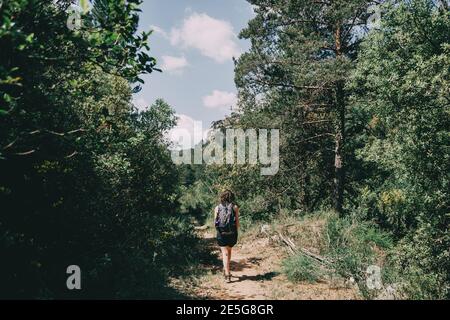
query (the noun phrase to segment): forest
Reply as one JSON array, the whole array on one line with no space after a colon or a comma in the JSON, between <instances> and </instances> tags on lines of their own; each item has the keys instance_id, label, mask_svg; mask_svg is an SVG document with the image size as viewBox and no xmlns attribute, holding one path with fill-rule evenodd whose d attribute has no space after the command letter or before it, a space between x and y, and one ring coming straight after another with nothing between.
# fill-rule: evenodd
<instances>
[{"instance_id":1,"label":"forest","mask_svg":"<svg viewBox=\"0 0 450 320\"><path fill-rule=\"evenodd\" d=\"M242 233L286 221L324 221L325 244L318 254L334 264L331 269L299 251L287 256L281 269L290 283L312 282L330 275L355 280L363 298L370 299L377 297L366 281L366 268L380 264L383 283L396 289L398 299L450 299L450 3L446 0L248 0L256 14L238 36L250 42L251 48L234 61L239 108L229 116L211 124L216 130L264 128L280 130L279 171L274 175L260 175L261 165L176 165L171 158L171 143L166 133L178 123L174 108L160 98L142 112L133 103L133 95L141 90L146 75L162 71L152 52L152 31L138 33L141 0L94 0L92 9L82 12L83 25L74 29L67 26L72 0L0 0L0 299L173 299L183 295L170 285L172 279L194 279L199 276L198 263L211 258L194 226L212 224L212 212L220 192L227 188L233 190L240 208ZM76 264L82 269L83 291L66 290L67 266ZM372 8L381 16L374 21Z\"/></svg>"}]
</instances>

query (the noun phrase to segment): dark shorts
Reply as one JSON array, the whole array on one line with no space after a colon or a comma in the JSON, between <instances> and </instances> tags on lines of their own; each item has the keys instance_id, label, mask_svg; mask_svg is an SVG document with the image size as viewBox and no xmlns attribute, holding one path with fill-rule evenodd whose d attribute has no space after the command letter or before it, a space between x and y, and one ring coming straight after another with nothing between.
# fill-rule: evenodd
<instances>
[{"instance_id":1,"label":"dark shorts","mask_svg":"<svg viewBox=\"0 0 450 320\"><path fill-rule=\"evenodd\" d=\"M220 247L225 247L227 246L232 247L237 243L238 233L236 230L233 234L221 234L218 230L217 232L217 237L216 235L217 242Z\"/></svg>"}]
</instances>

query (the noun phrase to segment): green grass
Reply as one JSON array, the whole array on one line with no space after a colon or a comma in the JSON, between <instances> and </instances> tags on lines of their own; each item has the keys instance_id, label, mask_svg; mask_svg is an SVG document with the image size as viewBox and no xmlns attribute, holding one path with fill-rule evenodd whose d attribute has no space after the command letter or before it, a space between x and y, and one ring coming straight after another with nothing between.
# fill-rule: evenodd
<instances>
[{"instance_id":1,"label":"green grass","mask_svg":"<svg viewBox=\"0 0 450 320\"><path fill-rule=\"evenodd\" d=\"M326 268L315 260L300 253L289 257L283 262L283 270L290 281L295 282L307 281L311 283L337 276L346 279L351 277L355 279L364 297L371 298L378 293L369 290L366 286L367 268L371 265L380 265L383 261L381 254L390 250L394 246L390 235L380 230L375 224L347 217L342 218L332 212L320 212L316 215L312 214L297 219L295 223L303 226L304 237L292 234L291 237L300 241L298 245L316 249L316 251L320 251L320 255L332 261L332 265ZM308 225L312 225L319 220L325 221L319 236L321 241L313 241L312 237L308 237ZM282 219L292 224L293 219Z\"/></svg>"},{"instance_id":2,"label":"green grass","mask_svg":"<svg viewBox=\"0 0 450 320\"><path fill-rule=\"evenodd\" d=\"M319 281L323 276L323 272L318 264L312 259L306 256L301 254L297 254L290 257L283 261L283 270L286 275L290 281L295 282L299 282L306 281L312 283Z\"/></svg>"}]
</instances>

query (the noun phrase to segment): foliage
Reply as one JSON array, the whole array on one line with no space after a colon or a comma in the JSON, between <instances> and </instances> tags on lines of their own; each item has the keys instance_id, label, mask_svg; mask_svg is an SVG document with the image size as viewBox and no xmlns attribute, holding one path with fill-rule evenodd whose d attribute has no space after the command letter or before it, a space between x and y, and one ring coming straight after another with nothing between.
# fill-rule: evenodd
<instances>
[{"instance_id":1,"label":"foliage","mask_svg":"<svg viewBox=\"0 0 450 320\"><path fill-rule=\"evenodd\" d=\"M343 275L351 275L363 285L365 268L375 261L374 247L389 248L384 273L400 285L404 296L415 298L448 298L450 278L449 256L450 240L448 229L449 221L449 103L450 30L448 5L446 1L417 0L411 1L396 0L384 1L380 9L382 17L379 27L369 27L367 10L372 1L271 1L249 0L257 14L240 36L251 41L252 46L236 63L236 78L240 99L240 111L215 125L221 128L279 128L281 132L280 155L280 172L275 176L261 177L256 167L246 166L212 168L216 178L235 190L249 224L256 220L271 220L286 210L302 214L332 207L341 215L328 221L329 246L325 253L338 261L338 272ZM311 266L306 260L288 261L292 275L297 264L301 275Z\"/></svg>"},{"instance_id":2,"label":"foliage","mask_svg":"<svg viewBox=\"0 0 450 320\"><path fill-rule=\"evenodd\" d=\"M381 29L373 33L366 39L359 57L358 67L349 86L354 90L354 106L365 116L366 127L360 134L365 138L365 144L354 152L374 173L365 180L360 196L365 209L355 208L367 218L374 219L383 227L393 231L394 236L399 240L395 255L397 262L406 278L411 277L409 295L416 298L448 297L449 282L450 240L448 232L449 192L449 118L450 22L449 12L431 1L418 0L409 2L399 1L388 5Z\"/></svg>"},{"instance_id":3,"label":"foliage","mask_svg":"<svg viewBox=\"0 0 450 320\"><path fill-rule=\"evenodd\" d=\"M290 257L283 262L284 271L290 281L295 282L299 282L306 281L312 283L319 281L323 277L323 273L318 265L318 263L311 258L301 254L297 254Z\"/></svg>"},{"instance_id":4,"label":"foliage","mask_svg":"<svg viewBox=\"0 0 450 320\"><path fill-rule=\"evenodd\" d=\"M239 111L213 125L217 128L280 128L280 170L276 176L260 176L260 165L192 166L175 167L171 160L166 133L177 123L173 109L161 99L142 112L132 105L132 94L140 90L143 75L157 71L156 60L149 55L148 32L137 34L141 0L97 0L90 11L83 0L82 27L73 30L67 26L73 1L8 0L0 3L0 254L0 298L128 298L171 297L167 277L179 275L197 262L198 242L192 227L194 218L202 222L210 215L218 193L228 187L236 193L243 229L261 221L283 219L284 212L294 212L297 217L331 208L335 211L327 215L320 253L334 262L334 272L346 278L353 277L366 297L374 296L365 286L366 268L372 264L381 264L385 283L395 285L404 297L417 299L450 298L449 170L450 17L448 1L416 0L383 0L381 25L369 28L371 1L249 0L256 14L239 36L251 42L251 48L236 61L235 78L239 93ZM284 270L292 281L316 281L325 276L314 261L299 254L285 261ZM67 265L80 265L86 290L71 293L65 286Z\"/></svg>"},{"instance_id":5,"label":"foliage","mask_svg":"<svg viewBox=\"0 0 450 320\"><path fill-rule=\"evenodd\" d=\"M346 139L345 131L349 92L345 90L344 84L355 64L356 53L369 15L366 10L373 2L365 0L339 1L272 1L250 0L257 14L239 36L252 42L252 48L237 60L235 80L239 90L241 113L234 123L238 126L258 128L280 128L282 137L280 152L282 156L278 177L258 180L258 187L275 196L276 208L287 204L292 208L302 207L303 211L314 211L324 204L333 206L342 213L345 187L344 170L346 163L344 146Z\"/></svg>"},{"instance_id":6,"label":"foliage","mask_svg":"<svg viewBox=\"0 0 450 320\"><path fill-rule=\"evenodd\" d=\"M147 55L147 33L136 36L139 1L95 1L93 10L83 15L84 27L80 30L70 30L67 26L69 1L14 0L1 3L0 11L0 153L0 201L1 205L0 230L0 254L2 261L0 268L0 298L139 298L162 297L170 292L164 289L168 276L194 260L187 249L197 242L190 223L175 218L178 172L171 160L165 134L175 123L174 111L161 99L145 111L138 112L131 103L136 82L142 74L152 72L155 60ZM66 268L74 263L82 269L82 291L69 291L66 287Z\"/></svg>"},{"instance_id":7,"label":"foliage","mask_svg":"<svg viewBox=\"0 0 450 320\"><path fill-rule=\"evenodd\" d=\"M391 261L386 261L385 256L394 250L394 244L391 235L380 230L375 224L347 217L342 219L334 212L318 212L307 217L297 218L293 221L289 220L289 225L300 226L304 224L310 228L312 224L320 227L320 231L315 233L320 239L312 240L311 235L301 236L298 244L311 248L326 260L323 264L300 251L284 260L283 269L289 280L296 282L306 281L312 283L322 281L329 281L333 279L339 279L347 281L354 279L362 295L367 298L374 298L380 292L367 287L368 267L376 265L382 268L382 275L385 280L380 282L387 286L399 280L392 275L397 274ZM293 239L297 239L294 233ZM389 272L391 277L386 276ZM323 224L318 222L324 220Z\"/></svg>"},{"instance_id":8,"label":"foliage","mask_svg":"<svg viewBox=\"0 0 450 320\"><path fill-rule=\"evenodd\" d=\"M327 245L324 251L325 255L335 262L333 265L335 272L347 279L351 277L355 280L364 296L370 297L372 293L366 285L367 275L367 268L372 265L377 265L386 269L385 265L380 266L381 263L379 253L389 251L393 246L391 236L379 230L374 224L362 221L353 220L349 218L339 218L335 215L330 215L325 226L325 237Z\"/></svg>"}]
</instances>

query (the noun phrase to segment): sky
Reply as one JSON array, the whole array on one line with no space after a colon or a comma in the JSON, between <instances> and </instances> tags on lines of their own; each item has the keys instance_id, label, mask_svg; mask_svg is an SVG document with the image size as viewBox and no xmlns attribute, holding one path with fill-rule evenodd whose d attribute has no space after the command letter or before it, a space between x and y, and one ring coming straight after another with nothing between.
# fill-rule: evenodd
<instances>
[{"instance_id":1,"label":"sky","mask_svg":"<svg viewBox=\"0 0 450 320\"><path fill-rule=\"evenodd\" d=\"M142 90L134 96L134 103L140 109L144 109L153 103L156 99L161 98L171 105L175 110L179 120L177 129L184 129L192 132L194 125L194 121L201 121L204 131L210 127L212 121L222 119L231 112L231 106L236 104L236 88L234 82L234 66L232 58L237 58L250 47L249 41L237 39L239 32L246 27L248 22L253 16L253 11L249 3L244 0L145 0L141 6L140 31L155 30L149 39L150 49L150 55L156 58L158 62L158 67L162 69L163 73L155 72L143 77L145 83ZM191 146L199 142L192 139ZM182 148L189 147L184 141Z\"/></svg>"}]
</instances>

